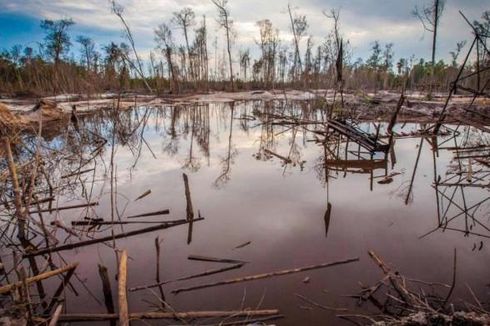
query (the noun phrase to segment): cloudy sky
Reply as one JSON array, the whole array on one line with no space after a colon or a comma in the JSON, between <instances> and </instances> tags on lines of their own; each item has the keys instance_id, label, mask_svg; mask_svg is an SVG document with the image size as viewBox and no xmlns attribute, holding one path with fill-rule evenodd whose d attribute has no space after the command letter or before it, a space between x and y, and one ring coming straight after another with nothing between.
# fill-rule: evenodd
<instances>
[{"instance_id":1,"label":"cloudy sky","mask_svg":"<svg viewBox=\"0 0 490 326\"><path fill-rule=\"evenodd\" d=\"M310 26L308 31L317 46L332 28L332 23L321 12L332 8L341 9L341 30L343 35L351 41L354 58L368 56L373 40L379 40L382 44L393 42L396 57L408 57L413 54L417 57L430 58L431 36L411 13L413 7L427 5L431 0L290 0L297 14L306 15ZM111 12L109 0L0 0L0 48L9 48L15 44L35 46L44 37L39 25L40 19L57 19L70 17L77 23L70 32L73 37L84 34L91 37L99 44L105 44L112 40L122 42L121 24ZM135 36L137 46L143 57L155 48L153 31L157 25L170 20L173 12L181 9L186 6L193 8L198 19L206 14L209 31L209 45L217 36L221 41L224 35L217 27L215 21L216 11L210 0L118 0L125 9L124 14ZM280 36L284 43L290 44L291 40L287 10L288 1L240 0L229 0L229 6L236 31L235 50L249 48L256 53L256 41L258 37L257 21L268 18L280 32ZM471 20L479 19L483 11L490 10L490 0L446 0L445 10L440 25L440 34L437 58L448 60L450 51L454 49L457 42L471 37L469 28L459 15L458 10L463 11ZM76 44L72 51L77 52Z\"/></svg>"}]
</instances>

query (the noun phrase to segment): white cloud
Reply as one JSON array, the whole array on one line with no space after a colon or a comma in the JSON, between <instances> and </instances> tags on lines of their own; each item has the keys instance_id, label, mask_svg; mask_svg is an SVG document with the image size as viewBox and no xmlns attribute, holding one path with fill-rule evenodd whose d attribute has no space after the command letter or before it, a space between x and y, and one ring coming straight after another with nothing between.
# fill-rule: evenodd
<instances>
[{"instance_id":1,"label":"white cloud","mask_svg":"<svg viewBox=\"0 0 490 326\"><path fill-rule=\"evenodd\" d=\"M420 5L428 1L409 0L405 1L355 0L346 1L332 0L327 4L320 0L303 0L294 2L297 14L306 14L310 26L309 33L314 36L315 44L319 43L328 33L332 25L331 21L322 14L322 10L330 7L341 8L341 28L344 34L351 42L355 56L367 57L371 42L375 40L395 43L396 56L409 56L413 53L418 57L428 57L430 49L430 36L424 33L421 24L411 15L410 10L416 5ZM55 19L72 17L78 25L99 35L121 31L121 23L110 11L110 2L106 0L86 0L82 1L68 0L0 0L0 10L24 14L40 18ZM153 30L158 24L171 19L172 13L186 6L192 7L196 13L196 19L200 22L202 15L206 15L209 29L209 44L211 45L216 35L222 43L223 31L219 30L215 21L216 9L210 1L188 0L120 0L119 3L125 8L124 15L134 34L138 46L142 52L148 53L154 47ZM290 44L291 40L286 1L277 2L258 0L231 0L229 4L237 35L235 42L235 51L241 48L250 47L256 52L255 40L259 37L256 21L267 18L280 30L280 36L284 44ZM457 0L446 3L446 9L441 23L439 39L439 57L447 59L449 53L455 46L456 42L469 37L468 28L459 15L458 9L462 9L473 19L477 19L486 7L484 1L476 0L470 2ZM180 31L174 31L178 42L183 41Z\"/></svg>"}]
</instances>

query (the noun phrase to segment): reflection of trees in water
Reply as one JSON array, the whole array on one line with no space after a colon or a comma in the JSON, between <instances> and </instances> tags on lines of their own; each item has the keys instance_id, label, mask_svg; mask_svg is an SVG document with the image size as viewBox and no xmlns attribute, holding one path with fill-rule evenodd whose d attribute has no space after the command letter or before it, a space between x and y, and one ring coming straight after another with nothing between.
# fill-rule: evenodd
<instances>
[{"instance_id":1,"label":"reflection of trees in water","mask_svg":"<svg viewBox=\"0 0 490 326\"><path fill-rule=\"evenodd\" d=\"M196 113L193 126L196 135L197 143L200 147L200 148L209 164L210 148L210 133L211 135L210 128L210 111L209 104L201 104L196 107Z\"/></svg>"},{"instance_id":2,"label":"reflection of trees in water","mask_svg":"<svg viewBox=\"0 0 490 326\"><path fill-rule=\"evenodd\" d=\"M488 223L490 215L490 198L486 189L490 181L489 163L490 151L490 137L480 130L466 126L461 128L461 136L456 134L437 145L436 140L432 140L433 146L434 186L437 204L437 227L425 233L422 237L428 236L437 230L461 232L466 236L474 236L478 238L490 238L490 227ZM448 150L452 151L454 156L450 164L446 168L444 176L439 174L437 161L439 151ZM472 250L482 250L484 241L474 242ZM479 159L486 156L487 161ZM461 127L457 126L456 131Z\"/></svg>"},{"instance_id":3,"label":"reflection of trees in water","mask_svg":"<svg viewBox=\"0 0 490 326\"><path fill-rule=\"evenodd\" d=\"M178 120L181 112L183 108L180 106L175 106L170 108L170 125L167 129L167 134L170 138L167 143L163 145L163 151L169 155L174 156L178 151L179 143L179 139L176 126Z\"/></svg>"},{"instance_id":4,"label":"reflection of trees in water","mask_svg":"<svg viewBox=\"0 0 490 326\"><path fill-rule=\"evenodd\" d=\"M182 165L183 169L193 172L199 171L201 164L199 155L194 151L196 143L204 156L209 162L210 124L210 113L209 104L193 104L191 105L178 105L174 107L168 108L167 112L171 115L168 119L169 124L166 128L166 136L163 145L163 151L169 155L174 156L178 153L181 139L189 141L189 149Z\"/></svg>"},{"instance_id":5,"label":"reflection of trees in water","mask_svg":"<svg viewBox=\"0 0 490 326\"><path fill-rule=\"evenodd\" d=\"M254 102L254 113L260 112L261 120L261 133L258 140L259 144L258 152L253 155L257 160L265 161L271 159L272 155L266 151L268 150L270 151L274 151L277 144L275 139L274 128L275 127L272 123L274 119L272 116L274 112L274 107L272 102L266 102L262 103L258 102ZM263 106L263 110L259 109Z\"/></svg>"},{"instance_id":6,"label":"reflection of trees in water","mask_svg":"<svg viewBox=\"0 0 490 326\"><path fill-rule=\"evenodd\" d=\"M224 186L231 178L231 167L234 163L234 158L238 155L238 151L234 148L232 143L233 129L233 124L235 104L232 101L230 104L230 114L229 131L227 151L225 157L221 159L220 163L222 172L216 179L214 183L214 187L220 188Z\"/></svg>"}]
</instances>

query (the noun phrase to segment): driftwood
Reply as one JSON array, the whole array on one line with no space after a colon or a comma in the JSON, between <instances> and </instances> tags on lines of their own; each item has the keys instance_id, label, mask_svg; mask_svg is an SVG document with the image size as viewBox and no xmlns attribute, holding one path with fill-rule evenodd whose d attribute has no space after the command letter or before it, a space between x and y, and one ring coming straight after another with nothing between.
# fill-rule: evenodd
<instances>
[{"instance_id":1,"label":"driftwood","mask_svg":"<svg viewBox=\"0 0 490 326\"><path fill-rule=\"evenodd\" d=\"M392 271L374 251L368 251L369 255L377 265L381 268L383 272L388 278L393 287L403 301L412 306L425 305L420 299L413 295L406 289L400 276L396 273Z\"/></svg>"},{"instance_id":2,"label":"driftwood","mask_svg":"<svg viewBox=\"0 0 490 326\"><path fill-rule=\"evenodd\" d=\"M92 239L75 243L58 246L31 251L24 254L23 257L32 257L46 254L56 252L74 249L79 247L86 246L98 243L132 236L140 234L159 230L189 223L185 220L178 220L171 223L165 223L158 225L145 228L117 234L111 235L105 237ZM193 221L197 221L204 220L204 218L198 218Z\"/></svg>"},{"instance_id":3,"label":"driftwood","mask_svg":"<svg viewBox=\"0 0 490 326\"><path fill-rule=\"evenodd\" d=\"M279 314L279 310L275 309L271 309L267 310L242 310L220 311L205 311L183 312L151 312L129 313L129 319L133 320L140 319L191 319L214 318L248 317L263 316L271 316ZM116 320L120 318L118 314L66 314L60 316L59 321L62 322L98 321Z\"/></svg>"},{"instance_id":4,"label":"driftwood","mask_svg":"<svg viewBox=\"0 0 490 326\"><path fill-rule=\"evenodd\" d=\"M123 250L121 255L119 264L118 281L118 290L119 322L119 326L129 326L129 314L127 298L127 285L126 287L127 279L127 260L128 258L126 250Z\"/></svg>"},{"instance_id":5,"label":"driftwood","mask_svg":"<svg viewBox=\"0 0 490 326\"><path fill-rule=\"evenodd\" d=\"M32 283L38 282L51 277L57 275L73 270L78 266L78 262L76 263L70 264L58 269L53 270L36 275L25 279L25 281L28 285ZM5 294L10 292L22 286L22 282L18 282L10 284L0 287L0 294Z\"/></svg>"},{"instance_id":6,"label":"driftwood","mask_svg":"<svg viewBox=\"0 0 490 326\"><path fill-rule=\"evenodd\" d=\"M267 273L253 275L232 279L210 283L202 284L194 286L176 289L171 292L177 294L181 292L185 292L205 288L218 286L238 283L257 280L276 276L280 276L290 274L306 271L324 268L330 267L338 265L346 264L354 262L359 261L359 258L352 258L350 259L342 260L334 262L318 264L297 268L278 271Z\"/></svg>"}]
</instances>

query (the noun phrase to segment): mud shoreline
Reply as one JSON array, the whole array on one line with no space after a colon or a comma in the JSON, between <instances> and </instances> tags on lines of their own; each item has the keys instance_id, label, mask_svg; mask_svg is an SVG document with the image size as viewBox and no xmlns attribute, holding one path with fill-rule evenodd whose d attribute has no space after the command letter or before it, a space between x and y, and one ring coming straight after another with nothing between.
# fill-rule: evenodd
<instances>
[{"instance_id":1,"label":"mud shoreline","mask_svg":"<svg viewBox=\"0 0 490 326\"><path fill-rule=\"evenodd\" d=\"M0 99L0 113L2 122L21 130L36 129L40 120L38 110L41 106L42 118L45 128L61 127L69 122L72 110L75 105L77 115L85 115L118 107L121 111L140 106L160 107L169 106L192 105L203 103L228 103L248 101L316 101L319 107L331 106L340 109L343 103L345 116L365 121L377 120L382 121L388 121L395 110L400 93L381 91L377 93L347 93L343 95L343 100L334 90L312 90L308 91L292 90L277 90L275 91L218 92L203 94L188 94L160 97L135 93L127 93L119 95L114 93L99 94L89 97L83 94L69 94L40 98L10 98ZM449 103L444 122L457 124L470 125L486 129L490 122L490 100L485 98L479 98L472 103L473 97L460 95L454 95ZM427 100L424 94L417 92L406 93L406 101L398 117L398 122L407 122L430 123L438 120L446 99L446 94L435 94L431 100Z\"/></svg>"}]
</instances>

